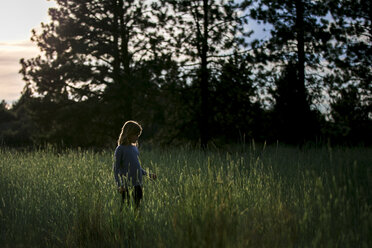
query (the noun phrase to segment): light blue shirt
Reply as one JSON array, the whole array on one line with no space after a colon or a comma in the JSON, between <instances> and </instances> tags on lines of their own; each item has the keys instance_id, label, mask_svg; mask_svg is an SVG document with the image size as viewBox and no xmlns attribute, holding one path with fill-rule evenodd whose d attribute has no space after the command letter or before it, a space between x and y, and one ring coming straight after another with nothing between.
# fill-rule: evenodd
<instances>
[{"instance_id":1,"label":"light blue shirt","mask_svg":"<svg viewBox=\"0 0 372 248\"><path fill-rule=\"evenodd\" d=\"M147 174L145 170L143 170L139 162L138 155L139 157L139 152L136 146L128 145L120 145L116 147L114 158L114 163L113 165L114 177L118 187L123 186L128 186L128 181L132 181L131 182L133 186L142 185L142 176Z\"/></svg>"}]
</instances>

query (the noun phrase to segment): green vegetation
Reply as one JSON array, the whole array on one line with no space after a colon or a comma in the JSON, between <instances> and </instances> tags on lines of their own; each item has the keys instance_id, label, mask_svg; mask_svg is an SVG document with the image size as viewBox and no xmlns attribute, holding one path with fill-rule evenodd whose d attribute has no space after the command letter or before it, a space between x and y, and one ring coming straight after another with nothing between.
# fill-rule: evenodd
<instances>
[{"instance_id":1,"label":"green vegetation","mask_svg":"<svg viewBox=\"0 0 372 248\"><path fill-rule=\"evenodd\" d=\"M255 147L253 143L249 148L244 148L239 152L204 152L188 149L142 149L141 158L143 167L159 174L157 181L144 180L144 199L138 213L131 207L126 207L120 212L120 198L115 188L112 172L112 151L96 152L77 150L58 152L52 148L28 152L4 149L0 149L0 247L7 247L372 247L371 184L372 148L364 148L328 147L300 149L282 146Z\"/></svg>"}]
</instances>

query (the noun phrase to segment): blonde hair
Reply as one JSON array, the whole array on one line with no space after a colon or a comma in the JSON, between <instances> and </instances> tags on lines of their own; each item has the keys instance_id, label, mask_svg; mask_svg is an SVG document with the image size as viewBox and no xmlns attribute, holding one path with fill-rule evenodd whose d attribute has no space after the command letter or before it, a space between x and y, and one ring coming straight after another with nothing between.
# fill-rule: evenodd
<instances>
[{"instance_id":1,"label":"blonde hair","mask_svg":"<svg viewBox=\"0 0 372 248\"><path fill-rule=\"evenodd\" d=\"M142 132L142 128L140 124L138 122L131 120L126 122L125 122L121 130L121 132L117 143L120 145L124 144L125 145L130 145L129 136L133 135L137 135L140 136Z\"/></svg>"}]
</instances>

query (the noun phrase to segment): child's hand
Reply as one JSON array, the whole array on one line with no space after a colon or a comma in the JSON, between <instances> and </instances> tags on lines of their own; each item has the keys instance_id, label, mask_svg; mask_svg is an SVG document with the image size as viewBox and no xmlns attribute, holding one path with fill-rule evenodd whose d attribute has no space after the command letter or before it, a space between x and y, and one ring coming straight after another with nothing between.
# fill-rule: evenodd
<instances>
[{"instance_id":1,"label":"child's hand","mask_svg":"<svg viewBox=\"0 0 372 248\"><path fill-rule=\"evenodd\" d=\"M117 189L119 193L123 193L124 191L124 186L121 186L117 188Z\"/></svg>"},{"instance_id":2,"label":"child's hand","mask_svg":"<svg viewBox=\"0 0 372 248\"><path fill-rule=\"evenodd\" d=\"M150 178L154 180L158 179L157 178L156 174L150 174Z\"/></svg>"}]
</instances>

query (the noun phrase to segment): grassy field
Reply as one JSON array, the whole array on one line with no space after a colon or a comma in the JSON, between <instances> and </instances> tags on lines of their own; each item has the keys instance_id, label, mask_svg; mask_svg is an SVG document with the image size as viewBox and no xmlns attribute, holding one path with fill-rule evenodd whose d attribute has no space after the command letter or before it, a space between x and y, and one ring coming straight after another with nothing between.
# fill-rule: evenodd
<instances>
[{"instance_id":1,"label":"grassy field","mask_svg":"<svg viewBox=\"0 0 372 248\"><path fill-rule=\"evenodd\" d=\"M116 191L112 170L112 151L95 153L90 151L74 150L56 151L52 148L29 152L0 149L0 247L367 247L372 247L371 182L372 148L333 148L328 147L300 149L282 146L258 147L252 145L238 148L239 152L202 152L189 149L141 149L141 162L143 167L157 173L158 181L144 180L144 197L139 212L128 206L120 212L120 197Z\"/></svg>"}]
</instances>

